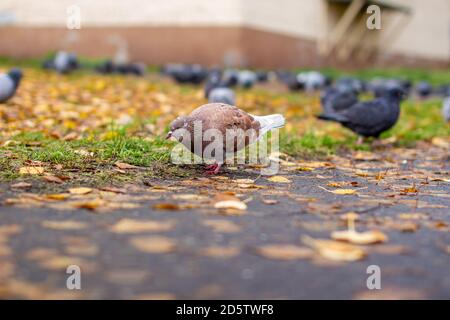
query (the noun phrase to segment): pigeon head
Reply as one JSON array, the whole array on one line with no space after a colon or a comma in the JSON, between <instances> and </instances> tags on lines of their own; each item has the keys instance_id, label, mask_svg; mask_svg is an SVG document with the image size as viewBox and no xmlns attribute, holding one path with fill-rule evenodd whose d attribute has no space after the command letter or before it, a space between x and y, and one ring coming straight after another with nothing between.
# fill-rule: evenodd
<instances>
[{"instance_id":1,"label":"pigeon head","mask_svg":"<svg viewBox=\"0 0 450 320\"><path fill-rule=\"evenodd\" d=\"M12 79L16 87L17 87L23 75L22 71L21 70L17 68L13 68L8 72L8 76Z\"/></svg>"},{"instance_id":2,"label":"pigeon head","mask_svg":"<svg viewBox=\"0 0 450 320\"><path fill-rule=\"evenodd\" d=\"M168 134L167 133L166 139L168 139L172 137L177 130L182 129L187 129L189 124L189 117L184 116L180 116L173 121L171 122Z\"/></svg>"},{"instance_id":3,"label":"pigeon head","mask_svg":"<svg viewBox=\"0 0 450 320\"><path fill-rule=\"evenodd\" d=\"M393 87L387 89L384 93L384 97L397 101L401 101L406 97L406 93L405 92L402 88L397 86L393 86Z\"/></svg>"}]
</instances>

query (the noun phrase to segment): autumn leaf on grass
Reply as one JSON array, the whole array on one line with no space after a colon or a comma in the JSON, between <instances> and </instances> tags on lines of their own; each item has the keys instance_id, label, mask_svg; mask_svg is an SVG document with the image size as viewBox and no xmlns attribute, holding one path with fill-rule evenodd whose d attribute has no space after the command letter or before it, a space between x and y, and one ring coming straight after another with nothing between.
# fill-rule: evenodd
<instances>
[{"instance_id":1,"label":"autumn leaf on grass","mask_svg":"<svg viewBox=\"0 0 450 320\"><path fill-rule=\"evenodd\" d=\"M268 181L278 183L291 183L292 181L285 177L281 176L273 176L269 178L267 178Z\"/></svg>"},{"instance_id":2,"label":"autumn leaf on grass","mask_svg":"<svg viewBox=\"0 0 450 320\"><path fill-rule=\"evenodd\" d=\"M358 232L354 230L347 230L343 231L335 231L331 233L332 239L342 241L346 241L354 244L358 244L363 245L385 242L389 239L385 234L380 231L374 231Z\"/></svg>"},{"instance_id":3,"label":"autumn leaf on grass","mask_svg":"<svg viewBox=\"0 0 450 320\"><path fill-rule=\"evenodd\" d=\"M111 231L117 233L130 233L153 232L161 232L168 231L173 229L175 225L175 221L163 221L141 220L137 220L129 219L125 218L120 220L110 228Z\"/></svg>"},{"instance_id":4,"label":"autumn leaf on grass","mask_svg":"<svg viewBox=\"0 0 450 320\"><path fill-rule=\"evenodd\" d=\"M72 132L68 134L63 137L62 140L67 141L72 141L78 138L79 137L77 133L76 132Z\"/></svg>"},{"instance_id":5,"label":"autumn leaf on grass","mask_svg":"<svg viewBox=\"0 0 450 320\"><path fill-rule=\"evenodd\" d=\"M19 173L21 174L25 174L34 175L43 174L44 172L44 168L42 167L37 167L32 166L28 167L22 167L19 169Z\"/></svg>"},{"instance_id":6,"label":"autumn leaf on grass","mask_svg":"<svg viewBox=\"0 0 450 320\"><path fill-rule=\"evenodd\" d=\"M78 195L84 195L92 192L94 190L91 188L84 187L81 187L77 188L70 188L69 191L71 194Z\"/></svg>"},{"instance_id":7,"label":"autumn leaf on grass","mask_svg":"<svg viewBox=\"0 0 450 320\"><path fill-rule=\"evenodd\" d=\"M53 182L54 183L61 184L65 182L60 178L56 176L52 175L46 175L42 177L44 178L43 179L49 182Z\"/></svg>"},{"instance_id":8,"label":"autumn leaf on grass","mask_svg":"<svg viewBox=\"0 0 450 320\"><path fill-rule=\"evenodd\" d=\"M270 259L283 260L295 260L309 258L312 256L312 250L308 248L294 245L286 244L274 244L270 245L267 245L256 248L256 253L262 256Z\"/></svg>"},{"instance_id":9,"label":"autumn leaf on grass","mask_svg":"<svg viewBox=\"0 0 450 320\"><path fill-rule=\"evenodd\" d=\"M131 169L138 169L139 167L129 164L121 162L116 162L115 165L117 167L120 169L124 170Z\"/></svg>"},{"instance_id":10,"label":"autumn leaf on grass","mask_svg":"<svg viewBox=\"0 0 450 320\"><path fill-rule=\"evenodd\" d=\"M58 221L51 221L47 220L42 222L41 225L46 228L60 230L77 230L84 229L88 227L87 223L72 220Z\"/></svg>"},{"instance_id":11,"label":"autumn leaf on grass","mask_svg":"<svg viewBox=\"0 0 450 320\"><path fill-rule=\"evenodd\" d=\"M322 239L314 239L307 236L302 236L302 242L314 249L323 257L331 260L338 261L355 261L360 260L366 257L367 253L362 248L349 244L341 242Z\"/></svg>"},{"instance_id":12,"label":"autumn leaf on grass","mask_svg":"<svg viewBox=\"0 0 450 320\"><path fill-rule=\"evenodd\" d=\"M171 239L166 237L158 236L137 236L139 237L134 237L130 239L130 244L137 249L144 252L151 253L169 253L175 251L176 247L176 243Z\"/></svg>"}]
</instances>

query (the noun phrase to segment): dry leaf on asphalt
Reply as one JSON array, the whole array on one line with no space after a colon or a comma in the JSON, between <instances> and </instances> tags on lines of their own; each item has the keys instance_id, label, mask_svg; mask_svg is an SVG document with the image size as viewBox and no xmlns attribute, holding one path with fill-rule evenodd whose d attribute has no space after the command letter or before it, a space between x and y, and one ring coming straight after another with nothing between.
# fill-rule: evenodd
<instances>
[{"instance_id":1,"label":"dry leaf on asphalt","mask_svg":"<svg viewBox=\"0 0 450 320\"><path fill-rule=\"evenodd\" d=\"M84 229L88 227L88 223L71 220L57 221L55 221L45 220L47 221L42 221L41 225L46 228L60 230L77 230Z\"/></svg>"},{"instance_id":2,"label":"dry leaf on asphalt","mask_svg":"<svg viewBox=\"0 0 450 320\"><path fill-rule=\"evenodd\" d=\"M323 257L331 260L338 261L355 261L360 260L366 257L366 251L361 248L354 245L349 244L341 242L322 239L314 239L303 235L302 239L303 243L309 246L315 250Z\"/></svg>"},{"instance_id":3,"label":"dry leaf on asphalt","mask_svg":"<svg viewBox=\"0 0 450 320\"><path fill-rule=\"evenodd\" d=\"M267 178L268 181L278 183L291 183L292 181L285 177L281 176L273 176L269 178Z\"/></svg>"},{"instance_id":4,"label":"dry leaf on asphalt","mask_svg":"<svg viewBox=\"0 0 450 320\"><path fill-rule=\"evenodd\" d=\"M281 260L294 260L310 258L314 252L310 248L304 247L288 244L272 244L270 245L266 245L256 248L256 253L262 256L270 259Z\"/></svg>"},{"instance_id":5,"label":"dry leaf on asphalt","mask_svg":"<svg viewBox=\"0 0 450 320\"><path fill-rule=\"evenodd\" d=\"M214 208L221 209L228 209L245 210L247 209L247 205L244 202L236 200L224 200L226 201L221 201L217 202L214 204Z\"/></svg>"},{"instance_id":6,"label":"dry leaf on asphalt","mask_svg":"<svg viewBox=\"0 0 450 320\"><path fill-rule=\"evenodd\" d=\"M152 206L152 208L156 210L180 210L181 208L178 204L170 203L158 203Z\"/></svg>"},{"instance_id":7,"label":"dry leaf on asphalt","mask_svg":"<svg viewBox=\"0 0 450 320\"><path fill-rule=\"evenodd\" d=\"M323 187L319 186L318 187L328 192L340 195L351 195L356 194L357 190L353 189L345 189L329 190Z\"/></svg>"},{"instance_id":8,"label":"dry leaf on asphalt","mask_svg":"<svg viewBox=\"0 0 450 320\"><path fill-rule=\"evenodd\" d=\"M388 241L388 238L385 234L380 231L374 231L358 232L354 230L346 230L344 231L335 231L331 233L332 239L342 241L346 241L355 244L360 244L362 245L379 243Z\"/></svg>"},{"instance_id":9,"label":"dry leaf on asphalt","mask_svg":"<svg viewBox=\"0 0 450 320\"><path fill-rule=\"evenodd\" d=\"M23 182L19 182L14 184L13 185L12 183L11 188L18 189L27 189L32 187L32 184L31 183Z\"/></svg>"},{"instance_id":10,"label":"dry leaf on asphalt","mask_svg":"<svg viewBox=\"0 0 450 320\"><path fill-rule=\"evenodd\" d=\"M176 250L176 245L175 241L169 238L160 236L138 236L130 239L130 244L137 249L143 252L150 253L168 253L172 252Z\"/></svg>"},{"instance_id":11,"label":"dry leaf on asphalt","mask_svg":"<svg viewBox=\"0 0 450 320\"><path fill-rule=\"evenodd\" d=\"M62 194L48 194L44 196L47 198L47 199L61 201L66 199L70 197L70 194L64 193L60 193Z\"/></svg>"},{"instance_id":12,"label":"dry leaf on asphalt","mask_svg":"<svg viewBox=\"0 0 450 320\"><path fill-rule=\"evenodd\" d=\"M168 231L173 229L175 225L175 221L169 220L171 221L163 221L141 220L137 220L125 218L120 220L110 228L111 231L117 233L131 233L154 232L161 232Z\"/></svg>"},{"instance_id":13,"label":"dry leaf on asphalt","mask_svg":"<svg viewBox=\"0 0 450 320\"><path fill-rule=\"evenodd\" d=\"M81 187L77 188L70 188L69 191L71 194L78 195L84 195L92 192L94 190L91 188L84 187Z\"/></svg>"}]
</instances>

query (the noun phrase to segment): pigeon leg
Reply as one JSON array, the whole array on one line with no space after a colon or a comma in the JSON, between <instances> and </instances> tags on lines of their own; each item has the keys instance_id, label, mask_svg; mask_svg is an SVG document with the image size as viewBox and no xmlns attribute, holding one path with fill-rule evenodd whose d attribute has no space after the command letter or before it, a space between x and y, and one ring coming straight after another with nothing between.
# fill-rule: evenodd
<instances>
[{"instance_id":1,"label":"pigeon leg","mask_svg":"<svg viewBox=\"0 0 450 320\"><path fill-rule=\"evenodd\" d=\"M212 164L214 165L207 166L206 174L217 174L219 171L222 165L223 164Z\"/></svg>"},{"instance_id":2,"label":"pigeon leg","mask_svg":"<svg viewBox=\"0 0 450 320\"><path fill-rule=\"evenodd\" d=\"M361 136L359 136L357 141L356 144L357 145L359 146L363 144L364 142L364 138Z\"/></svg>"},{"instance_id":3,"label":"pigeon leg","mask_svg":"<svg viewBox=\"0 0 450 320\"><path fill-rule=\"evenodd\" d=\"M217 164L210 164L212 165L207 165L205 169L208 171L210 170L214 170L216 168Z\"/></svg>"}]
</instances>

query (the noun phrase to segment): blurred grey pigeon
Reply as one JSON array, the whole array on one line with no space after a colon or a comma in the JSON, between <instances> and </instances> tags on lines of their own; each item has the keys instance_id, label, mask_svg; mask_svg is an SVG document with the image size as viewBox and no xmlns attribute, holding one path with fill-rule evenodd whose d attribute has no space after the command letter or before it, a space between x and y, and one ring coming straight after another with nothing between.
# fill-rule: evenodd
<instances>
[{"instance_id":1,"label":"blurred grey pigeon","mask_svg":"<svg viewBox=\"0 0 450 320\"><path fill-rule=\"evenodd\" d=\"M236 86L238 84L239 72L238 70L234 69L228 69L224 71L222 78L222 82L225 86L230 87Z\"/></svg>"},{"instance_id":2,"label":"blurred grey pigeon","mask_svg":"<svg viewBox=\"0 0 450 320\"><path fill-rule=\"evenodd\" d=\"M418 83L416 87L416 91L419 96L419 97L424 98L430 96L433 90L431 84L426 81L422 81Z\"/></svg>"},{"instance_id":3,"label":"blurred grey pigeon","mask_svg":"<svg viewBox=\"0 0 450 320\"><path fill-rule=\"evenodd\" d=\"M205 80L208 75L207 69L197 64L190 65L172 65L170 72L170 74L176 82L180 83L184 83L199 84Z\"/></svg>"},{"instance_id":4,"label":"blurred grey pigeon","mask_svg":"<svg viewBox=\"0 0 450 320\"><path fill-rule=\"evenodd\" d=\"M238 73L238 84L244 88L249 89L247 88L251 88L254 85L257 80L257 74L249 70L244 70Z\"/></svg>"},{"instance_id":5,"label":"blurred grey pigeon","mask_svg":"<svg viewBox=\"0 0 450 320\"><path fill-rule=\"evenodd\" d=\"M321 102L324 113L332 113L337 111L341 111L348 108L352 106L358 102L358 97L355 91L352 87L346 87L343 86L339 87L331 87L322 92L321 97Z\"/></svg>"},{"instance_id":6,"label":"blurred grey pigeon","mask_svg":"<svg viewBox=\"0 0 450 320\"><path fill-rule=\"evenodd\" d=\"M337 80L336 84L336 88L341 89L354 91L356 93L360 93L365 91L366 89L366 84L363 80L353 77L342 77Z\"/></svg>"},{"instance_id":7,"label":"blurred grey pigeon","mask_svg":"<svg viewBox=\"0 0 450 320\"><path fill-rule=\"evenodd\" d=\"M166 138L173 137L183 144L186 148L204 159L215 160L214 164L207 167L207 173L212 174L217 174L226 157L238 151L261 138L266 133L271 130L285 126L285 120L283 116L278 114L265 116L254 116L234 106L220 103L209 103L199 107L186 116L177 117L170 125L170 130ZM212 141L205 133L211 130L221 133L222 140L214 138ZM211 143L218 144L218 152L214 152L214 155L204 154ZM201 136L199 142L200 146L195 146L196 138L194 134L196 127L201 123ZM227 140L232 137L231 144Z\"/></svg>"},{"instance_id":8,"label":"blurred grey pigeon","mask_svg":"<svg viewBox=\"0 0 450 320\"><path fill-rule=\"evenodd\" d=\"M450 97L450 86L449 84L445 84L440 86L435 89L435 94L441 96L445 98L446 97Z\"/></svg>"},{"instance_id":9,"label":"blurred grey pigeon","mask_svg":"<svg viewBox=\"0 0 450 320\"><path fill-rule=\"evenodd\" d=\"M211 70L206 81L204 89L204 95L207 100L209 96L209 94L214 88L221 87L227 87L223 84L222 79L222 72L219 70L213 70L212 72Z\"/></svg>"},{"instance_id":10,"label":"blurred grey pigeon","mask_svg":"<svg viewBox=\"0 0 450 320\"><path fill-rule=\"evenodd\" d=\"M386 91L382 97L369 101L356 103L349 108L331 113L325 113L317 117L320 119L340 123L345 127L364 137L373 137L378 138L380 134L394 126L399 117L400 111L400 103L403 97L404 93L400 88L395 87Z\"/></svg>"},{"instance_id":11,"label":"blurred grey pigeon","mask_svg":"<svg viewBox=\"0 0 450 320\"><path fill-rule=\"evenodd\" d=\"M23 75L21 70L17 68L13 68L7 73L0 74L0 103L6 102L8 100L12 97L13 97L20 83L21 79Z\"/></svg>"},{"instance_id":12,"label":"blurred grey pigeon","mask_svg":"<svg viewBox=\"0 0 450 320\"><path fill-rule=\"evenodd\" d=\"M319 72L315 71L310 71L308 72L303 72L298 74L297 77L297 81L304 86L304 87L307 91L311 91L318 90L324 87L326 87L325 86L327 82L327 78Z\"/></svg>"},{"instance_id":13,"label":"blurred grey pigeon","mask_svg":"<svg viewBox=\"0 0 450 320\"><path fill-rule=\"evenodd\" d=\"M442 111L443 116L445 120L445 121L449 122L450 120L450 97L447 97L444 101Z\"/></svg>"},{"instance_id":14,"label":"blurred grey pigeon","mask_svg":"<svg viewBox=\"0 0 450 320\"><path fill-rule=\"evenodd\" d=\"M234 91L232 89L225 87L219 87L212 89L209 93L208 99L210 103L224 103L230 105L235 105L236 99Z\"/></svg>"},{"instance_id":15,"label":"blurred grey pigeon","mask_svg":"<svg viewBox=\"0 0 450 320\"><path fill-rule=\"evenodd\" d=\"M59 51L55 56L55 57L53 61L53 66L56 71L63 74L68 73L78 68L79 64L77 58L75 54L66 52L64 51Z\"/></svg>"}]
</instances>

